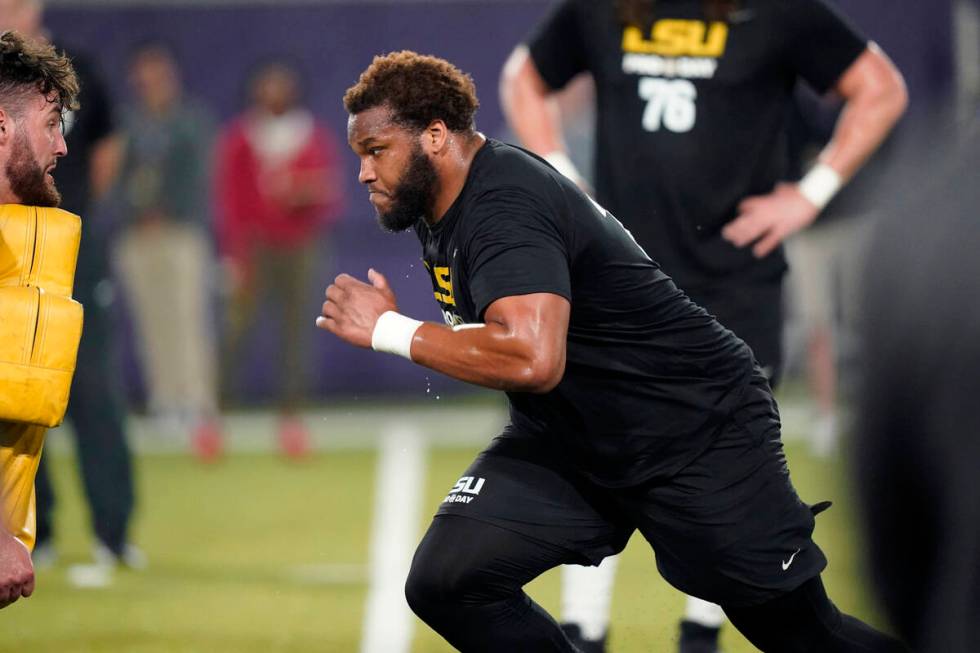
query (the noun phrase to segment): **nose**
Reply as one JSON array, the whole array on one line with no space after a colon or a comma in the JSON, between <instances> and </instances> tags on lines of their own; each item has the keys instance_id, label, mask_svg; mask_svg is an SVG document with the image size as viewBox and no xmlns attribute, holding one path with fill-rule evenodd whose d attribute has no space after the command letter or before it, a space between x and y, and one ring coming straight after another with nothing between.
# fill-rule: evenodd
<instances>
[{"instance_id":1,"label":"nose","mask_svg":"<svg viewBox=\"0 0 980 653\"><path fill-rule=\"evenodd\" d=\"M358 179L359 183L364 184L369 184L376 181L376 173L370 160L366 157L361 157Z\"/></svg>"},{"instance_id":2,"label":"nose","mask_svg":"<svg viewBox=\"0 0 980 653\"><path fill-rule=\"evenodd\" d=\"M54 155L57 157L64 157L67 153L67 144L63 133L59 129L54 144Z\"/></svg>"}]
</instances>

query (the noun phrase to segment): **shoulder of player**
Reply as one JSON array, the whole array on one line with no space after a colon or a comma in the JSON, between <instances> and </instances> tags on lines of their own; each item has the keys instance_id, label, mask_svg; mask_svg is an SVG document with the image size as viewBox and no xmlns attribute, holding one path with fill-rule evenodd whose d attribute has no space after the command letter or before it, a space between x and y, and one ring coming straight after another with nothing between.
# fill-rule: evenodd
<instances>
[{"instance_id":1,"label":"shoulder of player","mask_svg":"<svg viewBox=\"0 0 980 653\"><path fill-rule=\"evenodd\" d=\"M491 139L476 162L476 175L472 180L473 190L480 192L497 187L524 188L540 188L554 172L540 157L518 146Z\"/></svg>"},{"instance_id":2,"label":"shoulder of player","mask_svg":"<svg viewBox=\"0 0 980 653\"><path fill-rule=\"evenodd\" d=\"M502 219L533 213L547 216L547 209L548 203L541 192L537 192L525 185L507 184L491 184L474 190L470 195L467 204L467 208L463 213L463 223L471 227L487 218Z\"/></svg>"},{"instance_id":3,"label":"shoulder of player","mask_svg":"<svg viewBox=\"0 0 980 653\"><path fill-rule=\"evenodd\" d=\"M536 230L540 230L542 225L555 224L555 211L551 210L547 201L541 192L537 192L523 184L491 183L473 189L457 222L456 229L458 242L467 243L473 239L480 240L492 233L498 233L502 228L514 232L521 231L533 224L538 224Z\"/></svg>"}]
</instances>

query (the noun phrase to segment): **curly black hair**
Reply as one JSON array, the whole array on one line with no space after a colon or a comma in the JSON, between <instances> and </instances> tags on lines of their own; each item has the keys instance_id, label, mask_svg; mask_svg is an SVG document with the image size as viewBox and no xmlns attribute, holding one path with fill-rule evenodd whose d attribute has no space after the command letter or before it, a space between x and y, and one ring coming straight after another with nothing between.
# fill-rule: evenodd
<instances>
[{"instance_id":1,"label":"curly black hair","mask_svg":"<svg viewBox=\"0 0 980 653\"><path fill-rule=\"evenodd\" d=\"M0 104L9 111L18 111L30 93L37 92L50 101L58 103L62 109L73 110L78 108L79 81L70 60L63 52L59 54L50 43L28 39L14 31L4 31L0 36Z\"/></svg>"},{"instance_id":2,"label":"curly black hair","mask_svg":"<svg viewBox=\"0 0 980 653\"><path fill-rule=\"evenodd\" d=\"M435 120L442 119L450 130L458 132L475 130L474 116L479 104L472 78L446 60L409 51L401 51L375 57L371 64L360 76L357 83L346 91L344 98L345 109L353 115L375 107L386 106L390 108L395 122L417 130L424 129Z\"/></svg>"}]
</instances>

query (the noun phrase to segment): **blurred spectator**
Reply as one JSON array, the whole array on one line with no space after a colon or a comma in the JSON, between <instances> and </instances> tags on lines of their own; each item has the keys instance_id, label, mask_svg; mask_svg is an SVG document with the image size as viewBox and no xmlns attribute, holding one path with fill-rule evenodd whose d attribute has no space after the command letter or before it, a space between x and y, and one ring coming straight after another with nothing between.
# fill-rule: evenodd
<instances>
[{"instance_id":1,"label":"blurred spectator","mask_svg":"<svg viewBox=\"0 0 980 653\"><path fill-rule=\"evenodd\" d=\"M206 218L207 159L211 133L209 120L201 109L182 97L179 73L171 51L160 43L139 46L130 60L130 80L137 102L123 117L124 152L118 188L123 209L123 224L115 249L116 262L135 323L150 412L159 419L164 430L174 433L191 428L197 453L208 459L217 453L216 359L209 310L209 290L212 286L212 256Z\"/></svg>"},{"instance_id":2,"label":"blurred spectator","mask_svg":"<svg viewBox=\"0 0 980 653\"><path fill-rule=\"evenodd\" d=\"M863 379L853 474L862 499L862 514L870 545L865 556L873 572L873 584L891 621L919 653L965 653L980 650L980 496L975 487L980 465L980 413L975 405L980 389L980 227L977 217L980 195L976 172L980 169L980 123L975 122L971 132L956 132L954 143L935 142L936 156L924 151L896 188L900 196L874 233L866 264L861 331L864 358ZM929 159L958 151L953 166Z\"/></svg>"},{"instance_id":3,"label":"blurred spectator","mask_svg":"<svg viewBox=\"0 0 980 653\"><path fill-rule=\"evenodd\" d=\"M109 100L102 81L87 58L73 50L70 55L81 85L80 109L65 114L63 128L70 156L59 162L56 174L64 209L82 215L82 234L75 277L74 296L85 308L85 323L72 385L67 415L73 427L77 455L96 542L96 560L112 565L118 560L130 566L143 566L143 554L126 540L134 503L131 456L126 439L123 403L119 392L118 375L110 356L115 333L107 305L110 294L104 229L98 228L93 208L94 200L105 192L114 174L113 124ZM56 555L53 540L54 491L47 468L46 457L41 457L35 482L37 495L37 530L33 559L39 568L54 562ZM0 0L0 29L14 29L31 38L47 38L41 23L42 3L32 0Z\"/></svg>"},{"instance_id":4,"label":"blurred spectator","mask_svg":"<svg viewBox=\"0 0 980 653\"><path fill-rule=\"evenodd\" d=\"M311 280L319 261L321 237L341 215L342 190L336 141L301 103L301 85L297 71L285 63L277 62L261 66L252 76L249 86L250 107L225 128L217 149L216 191L219 243L229 277L230 299L224 374L229 390L237 378L245 355L242 344L261 307L271 305L279 322L279 376L280 444L288 455L301 455L309 449L307 430L295 415L306 391L304 360L308 352L307 337L312 334L309 316L320 305Z\"/></svg>"}]
</instances>

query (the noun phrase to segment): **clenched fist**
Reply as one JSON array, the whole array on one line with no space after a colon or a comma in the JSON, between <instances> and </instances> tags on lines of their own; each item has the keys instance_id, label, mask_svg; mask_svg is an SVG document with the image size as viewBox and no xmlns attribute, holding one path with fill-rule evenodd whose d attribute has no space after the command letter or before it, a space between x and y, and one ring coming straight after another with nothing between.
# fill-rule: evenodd
<instances>
[{"instance_id":1,"label":"clenched fist","mask_svg":"<svg viewBox=\"0 0 980 653\"><path fill-rule=\"evenodd\" d=\"M372 268L367 272L370 285L347 274L338 275L333 284L326 289L326 300L322 306L322 315L315 320L317 326L334 334L347 342L357 346L367 348L371 347L373 330L380 315L388 311L398 311L395 296L384 276Z\"/></svg>"},{"instance_id":2,"label":"clenched fist","mask_svg":"<svg viewBox=\"0 0 980 653\"><path fill-rule=\"evenodd\" d=\"M33 592L35 584L34 571L29 550L24 544L10 534L0 532L0 608L5 607L22 597L29 597Z\"/></svg>"}]
</instances>

